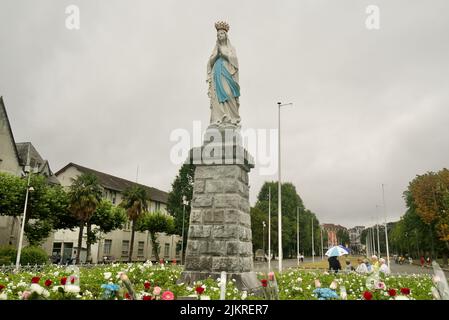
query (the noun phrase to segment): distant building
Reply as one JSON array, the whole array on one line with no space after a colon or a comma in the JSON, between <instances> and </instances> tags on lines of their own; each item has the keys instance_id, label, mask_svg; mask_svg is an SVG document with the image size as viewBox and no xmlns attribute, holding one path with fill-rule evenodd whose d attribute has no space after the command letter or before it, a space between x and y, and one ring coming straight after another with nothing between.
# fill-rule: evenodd
<instances>
[{"instance_id":1,"label":"distant building","mask_svg":"<svg viewBox=\"0 0 449 320\"><path fill-rule=\"evenodd\" d=\"M328 241L327 242L327 248L329 248L333 246L339 245L337 236L337 232L340 230L347 230L346 228L340 225L330 224L322 224L322 229L323 227L324 232L326 232Z\"/></svg>"},{"instance_id":2,"label":"distant building","mask_svg":"<svg viewBox=\"0 0 449 320\"><path fill-rule=\"evenodd\" d=\"M366 228L363 226L356 226L348 230L350 239L350 249L354 251L356 253L360 253L363 251L363 247L361 241L361 237L362 231Z\"/></svg>"},{"instance_id":3,"label":"distant building","mask_svg":"<svg viewBox=\"0 0 449 320\"><path fill-rule=\"evenodd\" d=\"M43 159L31 142L16 143L14 137L2 96L0 98L0 172L5 172L19 177L24 176L30 171L34 174L44 175L50 184L59 184L59 182L51 171L48 161ZM20 221L18 217L4 216L0 216L0 245L17 245L20 226ZM23 243L26 245L26 238ZM21 212L17 213L20 217Z\"/></svg>"},{"instance_id":4,"label":"distant building","mask_svg":"<svg viewBox=\"0 0 449 320\"><path fill-rule=\"evenodd\" d=\"M121 204L123 191L130 187L136 186L140 186L146 189L149 195L150 199L148 206L149 211L160 211L167 214L167 207L168 193L160 190L101 172L73 163L69 163L55 174L62 186L68 189L72 183L72 179L84 173L89 173L95 175L104 190L103 196L116 205ZM130 223L127 223L123 230L116 230L106 234L101 234L99 242L91 246L91 252L92 262L101 262L105 259L115 261L128 261L131 235L131 228ZM70 259L76 253L78 241L79 227L73 231L67 230L58 230L53 236L48 239L44 245L45 249L52 254L59 253L64 260ZM133 255L132 260L137 261L154 260L152 245L148 232L136 232L135 234ZM180 260L180 253L177 249L177 243L181 241L181 237L177 235L167 235L162 233L158 234L159 248L159 257L171 260L175 259ZM81 261L85 261L86 257L86 243L87 233L83 234L83 242L80 255Z\"/></svg>"}]
</instances>

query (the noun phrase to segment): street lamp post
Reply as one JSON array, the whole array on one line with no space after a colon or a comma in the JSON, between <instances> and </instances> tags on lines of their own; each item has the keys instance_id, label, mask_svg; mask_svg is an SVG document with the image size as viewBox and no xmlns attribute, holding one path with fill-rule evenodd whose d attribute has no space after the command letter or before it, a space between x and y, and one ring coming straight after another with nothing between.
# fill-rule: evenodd
<instances>
[{"instance_id":1,"label":"street lamp post","mask_svg":"<svg viewBox=\"0 0 449 320\"><path fill-rule=\"evenodd\" d=\"M297 264L299 267L299 260L300 262L299 253L299 208L297 205Z\"/></svg>"},{"instance_id":2,"label":"street lamp post","mask_svg":"<svg viewBox=\"0 0 449 320\"><path fill-rule=\"evenodd\" d=\"M30 192L34 191L34 187L30 187L31 169L28 173L28 179L26 193L23 215L21 225L21 230L19 240L17 255L16 260L16 271L18 271L20 267L20 262L22 247L24 231L24 228L26 220L27 203L28 203L29 192Z\"/></svg>"},{"instance_id":3,"label":"street lamp post","mask_svg":"<svg viewBox=\"0 0 449 320\"><path fill-rule=\"evenodd\" d=\"M269 201L268 216L268 272L272 271L271 270L271 186L269 186L269 196L268 203Z\"/></svg>"},{"instance_id":4,"label":"street lamp post","mask_svg":"<svg viewBox=\"0 0 449 320\"><path fill-rule=\"evenodd\" d=\"M184 196L182 197L183 207L183 213L182 228L182 232L181 257L181 265L185 264L184 263L184 253L183 255L184 249L184 231L185 217L185 213L186 205L190 204L189 203L187 200L186 196Z\"/></svg>"},{"instance_id":5,"label":"street lamp post","mask_svg":"<svg viewBox=\"0 0 449 320\"><path fill-rule=\"evenodd\" d=\"M266 225L266 224L264 220L262 221L263 229L263 238L262 236L263 240L263 253L265 257L265 230L264 232Z\"/></svg>"},{"instance_id":6,"label":"street lamp post","mask_svg":"<svg viewBox=\"0 0 449 320\"><path fill-rule=\"evenodd\" d=\"M313 222L314 224L313 218L312 216L312 261L314 264L314 258L315 254L314 247L314 231L313 228L314 230Z\"/></svg>"},{"instance_id":7,"label":"street lamp post","mask_svg":"<svg viewBox=\"0 0 449 320\"><path fill-rule=\"evenodd\" d=\"M386 208L384 192L384 184L382 184L383 205L384 209L385 219L385 228L386 246L386 250L388 267L390 267L390 260L389 249L388 238L387 221Z\"/></svg>"},{"instance_id":8,"label":"street lamp post","mask_svg":"<svg viewBox=\"0 0 449 320\"><path fill-rule=\"evenodd\" d=\"M282 246L282 211L281 190L281 132L280 111L282 106L292 105L292 103L283 104L280 102L278 102L278 159L278 266L279 272L282 272L282 261L283 257Z\"/></svg>"},{"instance_id":9,"label":"street lamp post","mask_svg":"<svg viewBox=\"0 0 449 320\"><path fill-rule=\"evenodd\" d=\"M323 241L323 233L322 228L320 225L320 229L321 243L321 254L322 260L324 260L324 256Z\"/></svg>"}]
</instances>

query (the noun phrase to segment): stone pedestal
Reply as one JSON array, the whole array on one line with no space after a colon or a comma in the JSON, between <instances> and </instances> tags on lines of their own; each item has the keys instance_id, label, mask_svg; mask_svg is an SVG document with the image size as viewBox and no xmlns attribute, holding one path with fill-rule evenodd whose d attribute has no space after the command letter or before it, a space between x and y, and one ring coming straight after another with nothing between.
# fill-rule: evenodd
<instances>
[{"instance_id":1,"label":"stone pedestal","mask_svg":"<svg viewBox=\"0 0 449 320\"><path fill-rule=\"evenodd\" d=\"M238 131L235 139L226 139L223 130L217 130L213 133L210 127L206 133L205 142L202 147L191 150L189 161L196 166L185 260L185 269L179 282L190 283L210 277L219 278L222 271L226 271L229 279L236 279L236 285L240 290L255 291L260 290L260 282L253 271L252 237L249 198L248 172L254 166L252 158L242 146L238 138Z\"/></svg>"}]
</instances>

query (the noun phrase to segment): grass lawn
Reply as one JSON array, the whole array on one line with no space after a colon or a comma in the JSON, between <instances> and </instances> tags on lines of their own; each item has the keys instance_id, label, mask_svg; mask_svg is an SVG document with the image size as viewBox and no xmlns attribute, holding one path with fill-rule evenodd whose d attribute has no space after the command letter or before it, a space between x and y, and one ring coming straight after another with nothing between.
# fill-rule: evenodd
<instances>
[{"instance_id":1,"label":"grass lawn","mask_svg":"<svg viewBox=\"0 0 449 320\"><path fill-rule=\"evenodd\" d=\"M321 257L316 257L314 262L305 262L301 264L299 268L302 269L326 269L326 271L329 267L329 264L327 260L327 257L324 257L324 260L321 260ZM346 255L338 258L343 270L346 266L345 260L346 261L347 260L351 261L351 265L356 269L358 265L357 260L359 258L365 258L367 257L359 256L352 256Z\"/></svg>"}]
</instances>

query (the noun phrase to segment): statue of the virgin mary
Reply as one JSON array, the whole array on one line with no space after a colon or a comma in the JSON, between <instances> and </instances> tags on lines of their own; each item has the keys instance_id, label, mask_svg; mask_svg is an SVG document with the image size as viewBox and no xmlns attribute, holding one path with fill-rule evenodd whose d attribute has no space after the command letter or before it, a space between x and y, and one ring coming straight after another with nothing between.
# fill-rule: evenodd
<instances>
[{"instance_id":1,"label":"statue of the virgin mary","mask_svg":"<svg viewBox=\"0 0 449 320\"><path fill-rule=\"evenodd\" d=\"M217 41L210 58L208 62L207 71L208 76L207 79L209 86L208 94L210 98L211 117L210 122L211 125L224 126L230 125L239 126L240 121L239 110L239 105L240 87L238 83L238 62L235 50L231 44L228 37L229 25L225 22L220 21L214 24L217 31Z\"/></svg>"}]
</instances>

